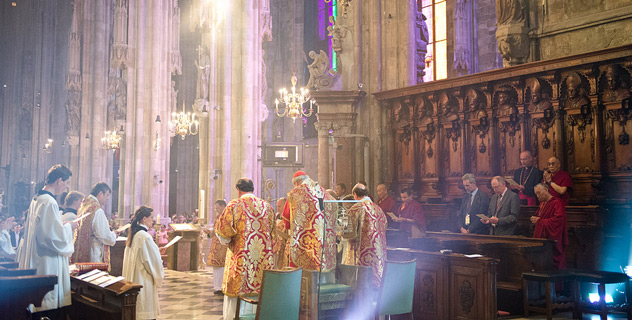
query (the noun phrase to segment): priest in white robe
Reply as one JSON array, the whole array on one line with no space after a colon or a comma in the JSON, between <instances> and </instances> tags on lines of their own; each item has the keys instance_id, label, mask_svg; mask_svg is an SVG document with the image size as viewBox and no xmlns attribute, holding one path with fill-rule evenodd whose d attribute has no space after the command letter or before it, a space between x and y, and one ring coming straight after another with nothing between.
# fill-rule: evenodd
<instances>
[{"instance_id":1,"label":"priest in white robe","mask_svg":"<svg viewBox=\"0 0 632 320\"><path fill-rule=\"evenodd\" d=\"M36 312L58 309L71 304L69 265L68 259L74 250L72 239L72 232L70 224L62 224L58 206L55 196L60 194L67 189L72 173L65 165L55 165L48 172L44 188L35 196L30 205L25 225L24 237L21 242L17 253L19 268L36 269L36 275L58 275L58 282L53 289L44 296L41 307L35 308ZM51 319L60 317L52 316ZM49 317L55 313L50 313Z\"/></svg>"},{"instance_id":2,"label":"priest in white robe","mask_svg":"<svg viewBox=\"0 0 632 320\"><path fill-rule=\"evenodd\" d=\"M164 276L163 266L159 250L153 238L147 231L154 223L154 216L152 208L145 206L140 206L136 211L131 221L130 232L128 237L124 254L122 275L127 280L142 285L137 299L136 308L136 319L157 319L160 312L158 292L158 287L161 287Z\"/></svg>"}]
</instances>

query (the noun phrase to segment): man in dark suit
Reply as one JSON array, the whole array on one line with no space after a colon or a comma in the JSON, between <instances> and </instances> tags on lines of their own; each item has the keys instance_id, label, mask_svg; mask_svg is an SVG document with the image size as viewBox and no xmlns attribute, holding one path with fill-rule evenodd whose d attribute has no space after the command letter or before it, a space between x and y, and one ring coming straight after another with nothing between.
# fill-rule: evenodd
<instances>
[{"instance_id":1,"label":"man in dark suit","mask_svg":"<svg viewBox=\"0 0 632 320\"><path fill-rule=\"evenodd\" d=\"M478 214L486 214L488 210L490 200L488 195L477 187L475 175L469 173L462 176L462 181L465 191L467 192L462 200L460 213L458 217L458 226L461 233L489 234L488 228L475 216Z\"/></svg>"},{"instance_id":2,"label":"man in dark suit","mask_svg":"<svg viewBox=\"0 0 632 320\"><path fill-rule=\"evenodd\" d=\"M489 235L514 235L518 213L520 209L520 200L518 195L507 188L505 178L496 175L491 181L491 186L495 193L491 198L487 215L490 219L481 219L481 222L489 226Z\"/></svg>"},{"instance_id":3,"label":"man in dark suit","mask_svg":"<svg viewBox=\"0 0 632 320\"><path fill-rule=\"evenodd\" d=\"M19 242L23 235L23 230L21 225L16 223L14 223L10 231L9 232L12 246L16 249L19 244Z\"/></svg>"},{"instance_id":4,"label":"man in dark suit","mask_svg":"<svg viewBox=\"0 0 632 320\"><path fill-rule=\"evenodd\" d=\"M537 205L537 200L534 191L534 186L542 181L543 176L543 172L533 165L533 157L531 151L527 150L520 153L520 162L522 167L514 171L513 181L514 180L520 185L512 185L511 188L518 193L519 197L521 200L521 204L533 206Z\"/></svg>"}]
</instances>

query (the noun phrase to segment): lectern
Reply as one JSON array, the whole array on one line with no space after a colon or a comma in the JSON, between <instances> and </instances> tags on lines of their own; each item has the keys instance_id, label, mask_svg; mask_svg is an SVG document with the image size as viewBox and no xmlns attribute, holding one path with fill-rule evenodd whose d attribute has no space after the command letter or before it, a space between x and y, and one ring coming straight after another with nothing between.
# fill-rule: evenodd
<instances>
[{"instance_id":1,"label":"lectern","mask_svg":"<svg viewBox=\"0 0 632 320\"><path fill-rule=\"evenodd\" d=\"M169 239L170 243L175 237L182 237L174 244L168 247L167 252L168 256L167 267L172 270L181 271L185 271L198 270L199 239L200 231L200 227L197 225L185 224L169 224L174 231L169 233Z\"/></svg>"}]
</instances>

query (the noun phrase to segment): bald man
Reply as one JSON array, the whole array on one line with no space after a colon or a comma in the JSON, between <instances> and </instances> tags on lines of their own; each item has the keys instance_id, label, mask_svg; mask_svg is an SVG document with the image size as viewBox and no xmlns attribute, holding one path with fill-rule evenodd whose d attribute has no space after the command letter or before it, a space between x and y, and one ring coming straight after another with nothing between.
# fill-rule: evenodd
<instances>
[{"instance_id":1,"label":"bald man","mask_svg":"<svg viewBox=\"0 0 632 320\"><path fill-rule=\"evenodd\" d=\"M520 153L520 158L521 168L514 170L513 179L520 185L511 185L512 190L518 193L521 203L520 204L533 206L537 205L537 200L534 191L534 186L542 181L543 176L543 172L533 165L534 160L531 151L527 150Z\"/></svg>"},{"instance_id":2,"label":"bald man","mask_svg":"<svg viewBox=\"0 0 632 320\"><path fill-rule=\"evenodd\" d=\"M560 160L556 157L550 157L547 163L547 170L543 174L543 178L542 182L549 186L549 191L551 194L553 196L561 199L565 206L568 205L569 200L573 185L572 184L572 180L570 175L567 171L560 170L561 164Z\"/></svg>"}]
</instances>

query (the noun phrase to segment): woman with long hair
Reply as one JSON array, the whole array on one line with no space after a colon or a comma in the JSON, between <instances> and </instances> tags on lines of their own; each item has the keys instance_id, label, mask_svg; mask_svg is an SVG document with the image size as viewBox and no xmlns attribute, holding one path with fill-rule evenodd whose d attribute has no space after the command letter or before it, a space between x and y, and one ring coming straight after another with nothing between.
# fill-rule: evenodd
<instances>
[{"instance_id":1,"label":"woman with long hair","mask_svg":"<svg viewBox=\"0 0 632 320\"><path fill-rule=\"evenodd\" d=\"M158 247L155 243L153 237L146 231L154 225L153 209L146 206L140 206L136 211L131 221L130 231L128 237L124 254L123 267L122 275L126 280L143 285L137 298L136 309L136 319L157 319L160 312L158 293L157 288L161 286L164 277L164 273L160 253Z\"/></svg>"}]
</instances>

